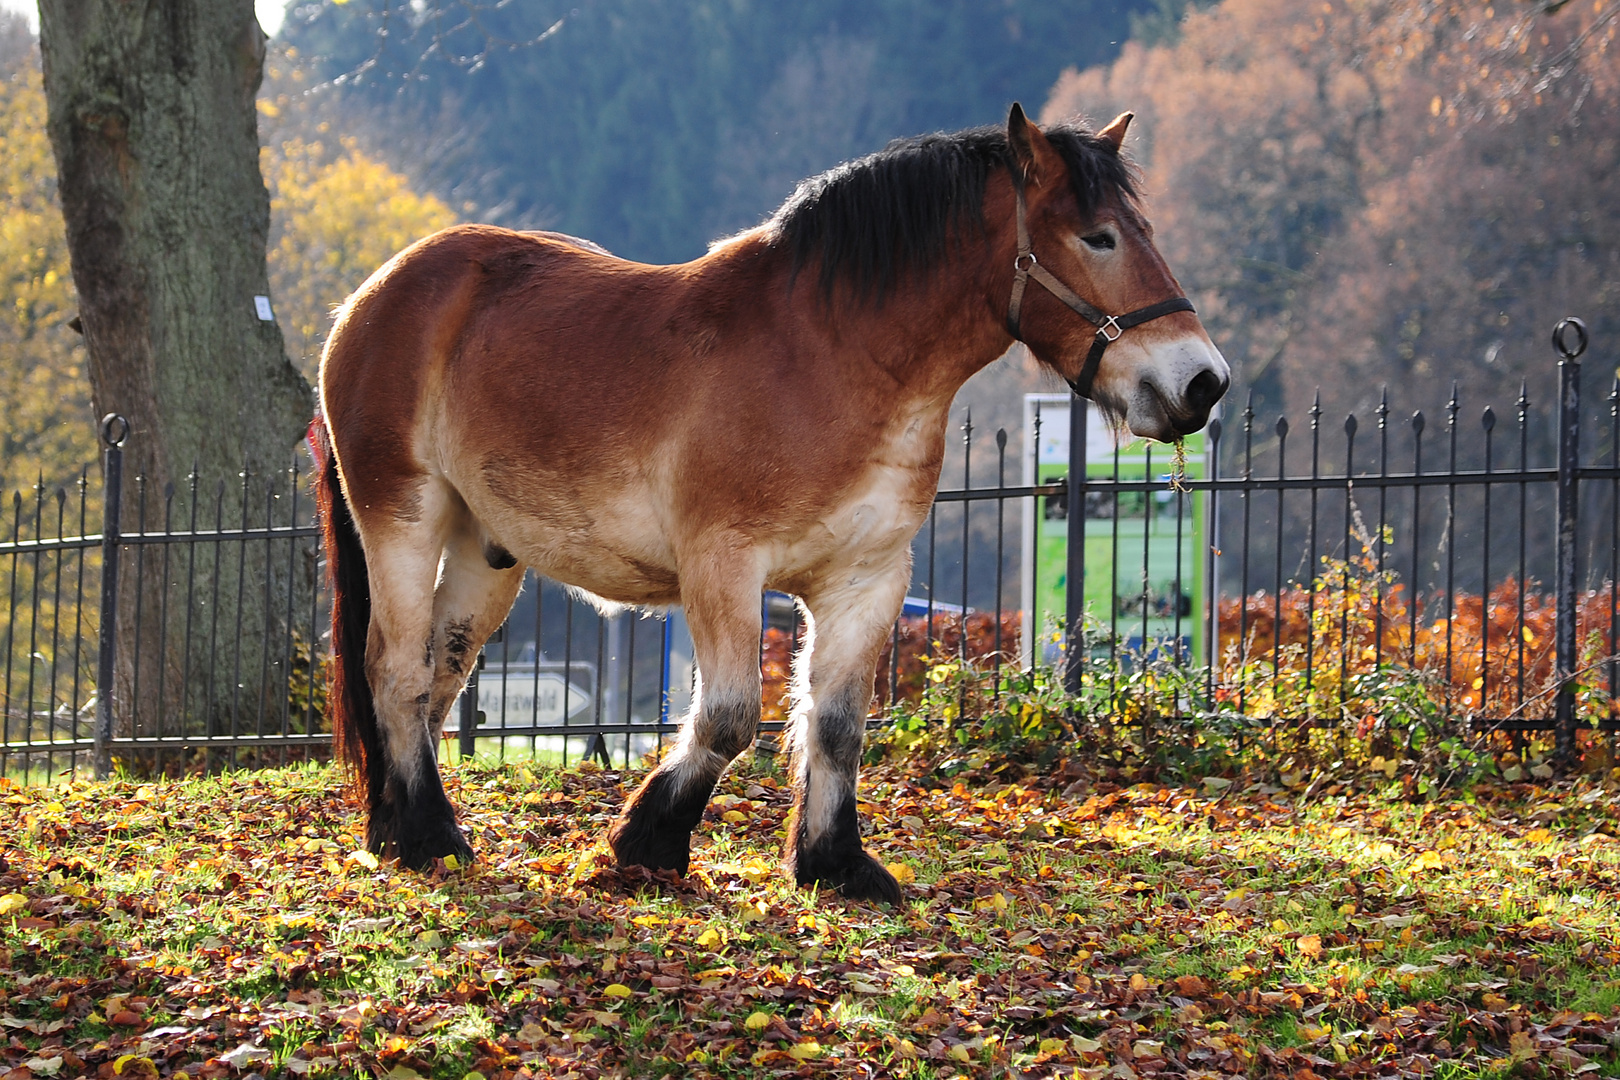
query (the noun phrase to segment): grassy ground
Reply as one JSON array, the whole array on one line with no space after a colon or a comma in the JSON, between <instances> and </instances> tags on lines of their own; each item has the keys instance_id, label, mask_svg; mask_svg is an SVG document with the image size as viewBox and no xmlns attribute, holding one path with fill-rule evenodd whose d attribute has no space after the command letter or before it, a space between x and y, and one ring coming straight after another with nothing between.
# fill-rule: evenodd
<instances>
[{"instance_id":1,"label":"grassy ground","mask_svg":"<svg viewBox=\"0 0 1620 1080\"><path fill-rule=\"evenodd\" d=\"M1096 786L1074 771L1047 786L936 786L893 765L866 772L871 848L908 880L908 904L891 911L793 889L776 868L788 793L771 765L747 764L726 779L696 840L693 875L677 883L618 873L597 844L626 787L620 773L461 764L448 773L481 859L474 867L420 876L355 853L357 820L332 769L304 768L146 786L130 783L0 789L0 1067L12 1076L487 1076L866 1076L1299 1077L1620 1074L1620 808L1601 786L1478 791L1476 800L1397 804L1358 794L1322 795L1295 806L1284 792Z\"/></svg>"}]
</instances>

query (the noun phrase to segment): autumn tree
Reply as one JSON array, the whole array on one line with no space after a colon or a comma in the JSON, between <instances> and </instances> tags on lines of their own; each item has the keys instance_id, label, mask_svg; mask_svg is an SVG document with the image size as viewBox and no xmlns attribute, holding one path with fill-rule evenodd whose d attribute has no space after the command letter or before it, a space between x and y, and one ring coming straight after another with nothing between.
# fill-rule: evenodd
<instances>
[{"instance_id":1,"label":"autumn tree","mask_svg":"<svg viewBox=\"0 0 1620 1080\"><path fill-rule=\"evenodd\" d=\"M353 136L310 141L295 136L265 150L265 174L272 191L273 209L269 263L271 286L290 351L302 372L313 381L334 308L391 256L414 241L456 222L456 214L437 197L415 193L405 177L365 152Z\"/></svg>"},{"instance_id":2,"label":"autumn tree","mask_svg":"<svg viewBox=\"0 0 1620 1080\"><path fill-rule=\"evenodd\" d=\"M196 476L208 526L223 483L231 491L226 526L237 523L244 471L253 507L287 484L286 472L313 407L307 381L285 357L283 324L310 376L331 308L398 247L454 219L443 203L414 196L397 173L338 136L314 143L289 136L265 150L281 198L274 284L268 270L269 193L260 175L255 100L266 49L250 5L51 4L42 12L43 84L33 49L14 50L0 98L8 152L0 165L6 188L0 199L0 281L9 302L0 327L0 392L7 410L5 481L28 485L42 466L59 475L96 456L94 416L118 410L131 420L127 467L148 497L145 509L126 503L124 527L162 525L168 491L181 522L189 518L189 479ZM158 560L131 560L121 580L117 682L113 690L125 734L154 720L208 711L182 677L217 679L218 658L200 644L184 656L182 623L224 627L248 672L279 665L288 629L264 600L313 573L313 560L266 562L254 545L215 546L203 571L253 581L253 589L191 592L162 578ZM262 319L255 297L273 297L276 320ZM85 337L66 327L79 311Z\"/></svg>"},{"instance_id":3,"label":"autumn tree","mask_svg":"<svg viewBox=\"0 0 1620 1080\"><path fill-rule=\"evenodd\" d=\"M77 308L68 266L66 241L56 195L50 146L44 130L45 104L37 55L22 17L0 12L0 143L6 150L0 157L0 417L0 488L8 517L14 493L42 482L47 491L72 482L84 465L95 461L94 427L82 340L69 326Z\"/></svg>"},{"instance_id":4,"label":"autumn tree","mask_svg":"<svg viewBox=\"0 0 1620 1080\"><path fill-rule=\"evenodd\" d=\"M1064 76L1047 105L1046 116L1137 110L1133 149L1143 163L1163 246L1233 366L1240 403L1245 386L1270 406L1302 411L1319 383L1337 406L1368 412L1387 382L1405 406L1442 404L1456 379L1474 402L1511 402L1525 373L1547 379L1545 334L1555 318L1573 311L1607 334L1620 329L1620 97L1615 72L1616 0L1485 4L1408 0L1333 0L1305 5L1285 0L1226 0L1210 9L1189 11L1176 37L1152 48L1130 43L1114 65Z\"/></svg>"}]
</instances>

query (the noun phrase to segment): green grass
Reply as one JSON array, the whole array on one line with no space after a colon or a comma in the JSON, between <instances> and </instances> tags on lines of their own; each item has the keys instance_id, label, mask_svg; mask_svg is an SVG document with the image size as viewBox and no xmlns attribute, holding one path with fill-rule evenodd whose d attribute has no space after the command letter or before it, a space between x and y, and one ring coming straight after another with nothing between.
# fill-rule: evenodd
<instances>
[{"instance_id":1,"label":"green grass","mask_svg":"<svg viewBox=\"0 0 1620 1080\"><path fill-rule=\"evenodd\" d=\"M355 855L361 823L332 768L312 766L156 784L127 781L0 789L0 1019L12 1041L0 1061L38 1075L95 1073L124 1059L124 1075L467 1076L627 1076L894 1075L1128 1076L1384 1076L1395 1070L1464 1079L1527 1072L1620 1076L1620 826L1612 793L1599 786L1484 788L1469 800L1409 805L1344 793L1297 806L1276 790L1208 795L1149 785L1066 798L1039 785L927 788L900 765L868 770L863 790L873 852L913 876L904 906L881 910L794 888L777 866L788 797L776 764L746 760L725 780L695 841L693 873L678 883L614 871L598 842L634 776L474 760L447 767L448 785L480 854L474 867L419 875Z\"/></svg>"}]
</instances>

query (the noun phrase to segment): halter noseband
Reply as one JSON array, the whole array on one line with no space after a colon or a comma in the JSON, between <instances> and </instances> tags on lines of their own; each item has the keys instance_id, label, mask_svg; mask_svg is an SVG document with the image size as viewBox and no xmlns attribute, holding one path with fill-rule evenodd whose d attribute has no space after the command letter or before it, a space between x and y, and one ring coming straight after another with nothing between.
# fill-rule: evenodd
<instances>
[{"instance_id":1,"label":"halter noseband","mask_svg":"<svg viewBox=\"0 0 1620 1080\"><path fill-rule=\"evenodd\" d=\"M1107 346L1120 337L1125 330L1165 315L1181 311L1195 311L1193 304L1184 296L1165 300L1119 316L1108 316L1080 297L1038 263L1032 251L1026 221L1026 203L1023 183L1015 170L1013 178L1017 201L1016 220L1018 251L1014 261L1015 274L1008 308L1007 327L1013 338L1021 342L1020 317L1023 296L1028 279L1032 277L1064 304L1099 328L1078 378L1066 380L1077 395L1089 399L1092 385Z\"/></svg>"}]
</instances>

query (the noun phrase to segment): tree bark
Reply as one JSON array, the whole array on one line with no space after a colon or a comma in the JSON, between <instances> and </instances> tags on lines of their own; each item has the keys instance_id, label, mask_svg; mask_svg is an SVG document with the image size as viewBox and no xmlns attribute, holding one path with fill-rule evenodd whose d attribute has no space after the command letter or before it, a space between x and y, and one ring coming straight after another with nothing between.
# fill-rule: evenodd
<instances>
[{"instance_id":1,"label":"tree bark","mask_svg":"<svg viewBox=\"0 0 1620 1080\"><path fill-rule=\"evenodd\" d=\"M266 43L249 0L41 0L41 42L50 134L87 347L96 415L120 412L131 424L125 477L144 475L149 499L146 528L161 527L161 494L170 482L181 493L194 469L207 495L226 482L225 506L247 504L260 524L267 480L286 488L285 472L313 408L309 386L286 359L280 327L256 314L255 296L269 296L266 256L270 199L260 173L256 104ZM265 586L288 573L254 543L223 555L220 573L245 576L253 587L197 597L164 583L156 557L128 558L120 592L117 704L121 732L178 734L175 712L196 714L204 675L219 683L219 658L179 648L178 620L226 628L234 643L240 626L251 672L273 660L268 649L287 634L264 597L281 591ZM136 529L133 489L126 488L122 529ZM212 731L222 722L217 701L204 722ZM184 495L176 499L176 528L185 528ZM244 499L238 477L245 468L252 488Z\"/></svg>"}]
</instances>

